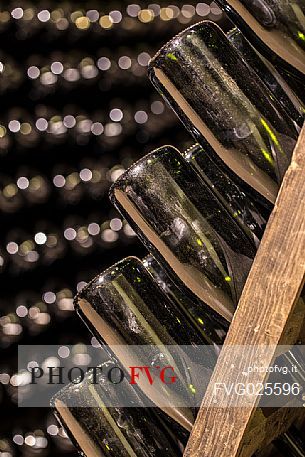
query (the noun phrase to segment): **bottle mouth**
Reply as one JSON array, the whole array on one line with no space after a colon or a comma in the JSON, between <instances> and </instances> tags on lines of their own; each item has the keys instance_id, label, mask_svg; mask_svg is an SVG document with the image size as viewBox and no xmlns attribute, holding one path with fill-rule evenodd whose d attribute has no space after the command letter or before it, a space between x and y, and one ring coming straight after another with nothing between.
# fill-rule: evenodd
<instances>
[{"instance_id":1,"label":"bottle mouth","mask_svg":"<svg viewBox=\"0 0 305 457\"><path fill-rule=\"evenodd\" d=\"M76 295L74 299L74 306L76 310L79 310L79 302L87 297L89 292L95 289L104 284L113 280L118 276L120 271L127 270L131 268L142 268L145 270L142 263L140 259L135 256L129 256L117 262L103 271L103 272L97 275L80 291Z\"/></svg>"},{"instance_id":2,"label":"bottle mouth","mask_svg":"<svg viewBox=\"0 0 305 457\"><path fill-rule=\"evenodd\" d=\"M199 29L203 26L214 28L216 28L221 31L222 30L218 25L213 22L209 20L204 20L194 24L183 30L177 34L172 38L165 43L156 53L151 59L149 63L148 68L153 68L153 63L157 61L160 56L172 45L175 44L179 44L184 37L192 31L196 32L198 28Z\"/></svg>"},{"instance_id":3,"label":"bottle mouth","mask_svg":"<svg viewBox=\"0 0 305 457\"><path fill-rule=\"evenodd\" d=\"M151 167L153 162L158 162L166 154L170 152L173 156L178 154L182 161L183 158L179 150L171 145L165 145L156 149L147 154L135 162L126 170L120 176L111 186L109 190L109 197L111 202L114 203L115 201L115 191L118 187L124 189L128 186L128 182L129 178L137 176L146 171L147 164Z\"/></svg>"}]
</instances>

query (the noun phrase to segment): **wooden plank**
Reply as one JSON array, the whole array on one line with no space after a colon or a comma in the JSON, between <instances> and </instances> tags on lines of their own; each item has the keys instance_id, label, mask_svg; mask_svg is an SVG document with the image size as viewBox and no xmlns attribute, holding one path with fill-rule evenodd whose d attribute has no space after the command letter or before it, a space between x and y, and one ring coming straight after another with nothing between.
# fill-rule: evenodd
<instances>
[{"instance_id":1,"label":"wooden plank","mask_svg":"<svg viewBox=\"0 0 305 457\"><path fill-rule=\"evenodd\" d=\"M229 406L238 403L237 395L232 395L230 402L225 396L215 408L215 383L234 384L245 381L243 369L249 366L271 366L276 346L285 343L287 322L292 315L304 284L305 276L305 128L303 128L296 146L291 164L286 174L272 214L245 287L225 342L226 346L256 346L254 351L249 351L239 360L230 360L222 350L204 399L185 452L185 457L233 457L242 455L242 445L251 420L256 410L257 402L256 397L249 397L247 407L239 408ZM247 382L264 382L267 376L265 372L253 373L247 378ZM272 351L264 351L263 346L273 346Z\"/></svg>"}]
</instances>

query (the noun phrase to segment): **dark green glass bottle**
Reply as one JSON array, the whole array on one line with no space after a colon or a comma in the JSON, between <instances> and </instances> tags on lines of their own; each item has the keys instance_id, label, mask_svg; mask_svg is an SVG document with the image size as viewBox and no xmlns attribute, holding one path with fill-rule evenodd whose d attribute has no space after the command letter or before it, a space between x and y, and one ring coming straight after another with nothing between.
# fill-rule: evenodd
<instances>
[{"instance_id":1,"label":"dark green glass bottle","mask_svg":"<svg viewBox=\"0 0 305 457\"><path fill-rule=\"evenodd\" d=\"M251 233L257 246L263 235L267 223L273 207L273 205L260 197L253 189L235 175L219 158L214 156L208 143L204 148L200 144L195 144L188 149L183 155L189 163L206 183L231 214L241 226L246 233Z\"/></svg>"},{"instance_id":2,"label":"dark green glass bottle","mask_svg":"<svg viewBox=\"0 0 305 457\"><path fill-rule=\"evenodd\" d=\"M217 2L224 10L233 22L242 32L254 46L261 51L264 56L276 66L285 70L289 74L293 74L303 85L305 80L305 0L217 0Z\"/></svg>"},{"instance_id":3,"label":"dark green glass bottle","mask_svg":"<svg viewBox=\"0 0 305 457\"><path fill-rule=\"evenodd\" d=\"M217 320L217 316L212 311L208 313L199 300L192 300L188 295L184 294L168 275L166 271L156 260L152 255L149 255L143 259L143 264L144 266L152 276L158 285L171 301L173 301L187 316L191 323L197 327L199 326L205 337L205 339L210 345L219 346L223 344L228 329L228 325L220 324Z\"/></svg>"},{"instance_id":4,"label":"dark green glass bottle","mask_svg":"<svg viewBox=\"0 0 305 457\"><path fill-rule=\"evenodd\" d=\"M271 202L275 201L279 186L290 161L299 133L299 113L294 120L264 82L250 66L217 25L209 22L204 22L189 28L178 35L165 45L152 60L149 67L149 74L151 81L171 106L191 134L195 137L196 141L204 147L207 140L213 149L226 164L235 173Z\"/></svg>"},{"instance_id":5,"label":"dark green glass bottle","mask_svg":"<svg viewBox=\"0 0 305 457\"><path fill-rule=\"evenodd\" d=\"M218 353L216 349L219 339L214 344L202 326L193 324L188 317L174 301L162 291L138 258L130 257L119 262L99 275L84 288L75 298L75 307L79 315L100 342L107 345L126 370L131 366L140 366L147 365L153 367L167 362L169 366L177 363L177 382L172 386L166 386L160 385L157 391L141 377L139 381L139 386L148 398L165 411L171 406L172 417L186 428L190 428L194 418L194 409L197 405L196 400L204 386L204 381L201 377L199 388L198 381L189 370L189 364L196 355L191 355L185 346L206 346L206 356L204 362L207 383L215 365ZM169 346L174 346L177 358L166 348ZM184 385L193 386L186 390Z\"/></svg>"},{"instance_id":6,"label":"dark green glass bottle","mask_svg":"<svg viewBox=\"0 0 305 457\"><path fill-rule=\"evenodd\" d=\"M62 389L52 398L51 405L56 417L81 455L88 457L154 457L164 456L178 457L183 455L184 448L189 437L189 432L183 429L176 423L157 408L146 408L139 392L124 379L118 388L98 372L96 385L92 383L91 375L87 374L84 380L78 384L70 384ZM298 431L293 428L273 442L285 456L294 457L305 457L305 447ZM116 361L110 360L103 363L100 368L108 370L117 366ZM119 403L123 405L127 396L134 407L118 407Z\"/></svg>"},{"instance_id":7,"label":"dark green glass bottle","mask_svg":"<svg viewBox=\"0 0 305 457\"><path fill-rule=\"evenodd\" d=\"M272 64L269 59L267 59L260 54L248 41L238 28L233 28L227 35L228 39L241 56L247 63L263 81L275 98L287 112L288 114L299 127L303 126L305 113L304 98L305 98L304 91L299 88L300 87L294 88L295 81L291 84L291 80L288 81L290 84L287 83L287 74L285 74L285 79L281 74Z\"/></svg>"},{"instance_id":8,"label":"dark green glass bottle","mask_svg":"<svg viewBox=\"0 0 305 457\"><path fill-rule=\"evenodd\" d=\"M126 377L119 386L111 383L98 371L96 384L92 383L91 375L89 373L82 382L77 384L70 384L61 390L52 400L52 407L57 418L64 427L69 437L81 454L87 457L157 457L161 455L173 457L181 456L188 437L188 432L162 413L158 408L146 408L141 397L134 387L130 385ZM110 359L99 368L108 370L118 365ZM127 396L133 407L122 407Z\"/></svg>"},{"instance_id":9,"label":"dark green glass bottle","mask_svg":"<svg viewBox=\"0 0 305 457\"><path fill-rule=\"evenodd\" d=\"M128 221L148 249L167 271L183 292L199 299L227 320L231 321L234 311L234 304L237 303L256 252L256 246L251 235L245 234L239 224L218 199L210 188L174 148L167 146L153 152L136 163L117 180L110 190L110 196L113 203Z\"/></svg>"}]
</instances>

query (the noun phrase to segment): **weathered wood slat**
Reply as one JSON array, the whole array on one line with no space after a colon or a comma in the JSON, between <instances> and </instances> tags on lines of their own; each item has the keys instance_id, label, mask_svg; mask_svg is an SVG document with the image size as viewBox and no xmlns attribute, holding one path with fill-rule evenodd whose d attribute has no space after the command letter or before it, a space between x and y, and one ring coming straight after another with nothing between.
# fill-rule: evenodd
<instances>
[{"instance_id":1,"label":"weathered wood slat","mask_svg":"<svg viewBox=\"0 0 305 457\"><path fill-rule=\"evenodd\" d=\"M303 314L302 303L298 302L298 317L294 319L293 314L305 281L305 128L303 128L290 166L286 174L263 239L259 249L225 342L225 346L256 346L255 351L247 351L241 360L231 360L224 349L221 353L195 424L184 457L230 457L251 455L254 446L248 446L251 439L251 421L258 418L257 398L253 397L248 399L247 407L242 408L230 407L238 399L233 396L229 405L225 398L215 405L215 383L235 384L244 381L243 368L257 364L261 366L270 366L273 362L276 346L280 344L292 344L297 338ZM271 422L265 430L257 432L257 442L267 444L270 437L282 432L290 422L289 418L304 413L301 409L276 412L279 416L286 419L280 427L278 421ZM266 373L256 373L247 378L247 382L265 382ZM264 351L261 346L272 346L272 351ZM270 435L266 437L266 429Z\"/></svg>"}]
</instances>

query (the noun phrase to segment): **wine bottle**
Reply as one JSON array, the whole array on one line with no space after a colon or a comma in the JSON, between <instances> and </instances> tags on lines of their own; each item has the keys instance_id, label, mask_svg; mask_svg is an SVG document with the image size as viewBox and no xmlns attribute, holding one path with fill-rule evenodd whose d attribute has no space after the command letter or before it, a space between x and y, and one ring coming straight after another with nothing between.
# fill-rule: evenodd
<instances>
[{"instance_id":1,"label":"wine bottle","mask_svg":"<svg viewBox=\"0 0 305 457\"><path fill-rule=\"evenodd\" d=\"M223 8L233 22L242 32L253 45L258 49L273 63L284 69L288 74L292 74L304 84L305 76L305 4L303 0L277 0L276 2L272 0L216 0L222 9Z\"/></svg>"},{"instance_id":2,"label":"wine bottle","mask_svg":"<svg viewBox=\"0 0 305 457\"><path fill-rule=\"evenodd\" d=\"M100 332L100 326L97 319L92 319L85 310L85 322L95 329L94 333L102 341L110 342L112 348L117 343L121 343L119 333L131 344L140 344L148 342L156 342L158 337L162 332L154 325L156 321L153 316L158 316L158 320L164 323L164 329L175 336L179 342L181 334L181 321L184 325L183 344L194 343L187 323L175 308L170 304L173 300L173 295L166 292L170 299L168 303L164 304L164 297L147 273L145 274L142 266L136 258L130 258L121 262L95 278L77 297L77 310L84 305L80 301L87 301L89 306L94 307L94 309L109 326L108 332L105 332L105 326L102 334L96 332ZM171 419L161 415L167 412L171 417L175 417L174 408L170 409L156 410L164 421ZM178 317L179 328L171 324L173 320L168 317L168 305L173 311L172 317ZM144 333L139 332L138 322L144 324ZM145 329L145 322L151 325L152 331L147 332L147 325ZM162 342L173 342L165 337L163 332ZM112 329L118 333L115 337L109 334ZM119 353L120 360L124 359L125 354ZM78 415L75 422L79 424L80 420ZM86 424L89 420L89 414L85 419ZM120 311L125 308L124 316ZM128 409L124 408L124 412L128 414ZM106 285L111 287L103 290ZM140 318L139 311L144 319ZM77 428L74 424L74 433ZM164 314L164 307L167 312ZM167 279L167 284L171 287ZM174 427L174 422L170 425Z\"/></svg>"},{"instance_id":3,"label":"wine bottle","mask_svg":"<svg viewBox=\"0 0 305 457\"><path fill-rule=\"evenodd\" d=\"M275 201L279 186L289 164L299 133L299 128L262 80L241 56L218 26L210 22L203 22L187 29L166 44L150 62L149 75L153 84L168 102L191 134L195 137L196 141L204 146L203 137L207 140L218 155L235 173L271 202Z\"/></svg>"},{"instance_id":4,"label":"wine bottle","mask_svg":"<svg viewBox=\"0 0 305 457\"><path fill-rule=\"evenodd\" d=\"M264 83L277 100L287 112L290 117L291 117L298 127L302 127L304 120L305 107L304 102L301 97L302 94L298 87L297 91L287 83L287 75L285 74L286 79L281 75L273 65L254 48L240 31L238 28L233 28L227 35L230 42L240 54L242 59L244 59L250 67L254 70L258 77L262 79Z\"/></svg>"},{"instance_id":5,"label":"wine bottle","mask_svg":"<svg viewBox=\"0 0 305 457\"><path fill-rule=\"evenodd\" d=\"M222 345L223 343L229 326L224 325L222 321L220 324L217 320L217 315L211 311L209 314L199 300L192 300L189 296L184 294L179 288L171 279L164 268L160 265L152 255L149 255L143 259L143 265L152 276L158 285L171 301L173 301L187 316L191 323L197 327L200 326L204 333L206 341L217 348L217 354L219 351L218 346Z\"/></svg>"},{"instance_id":6,"label":"wine bottle","mask_svg":"<svg viewBox=\"0 0 305 457\"><path fill-rule=\"evenodd\" d=\"M82 455L89 457L102 457L106 455L112 457L156 457L160 455L167 455L172 457L181 456L188 437L188 432L181 428L178 424L166 417L156 408L145 408L145 404L134 386L130 385L125 377L118 387L105 379L104 375L98 371L96 383L92 383L92 376L89 372L82 382L75 384L71 383L59 391L53 398L51 403L58 421L62 424L71 440ZM109 369L118 365L112 359L100 365L101 369ZM119 407L120 403L124 406L126 397L134 407Z\"/></svg>"},{"instance_id":7,"label":"wine bottle","mask_svg":"<svg viewBox=\"0 0 305 457\"><path fill-rule=\"evenodd\" d=\"M196 297L230 322L234 312L234 303L237 303L256 252L256 247L252 237L246 235L238 224L208 186L173 147L166 146L149 154L130 167L114 184L110 190L110 198L154 257L166 268L168 273L185 293Z\"/></svg>"},{"instance_id":8,"label":"wine bottle","mask_svg":"<svg viewBox=\"0 0 305 457\"><path fill-rule=\"evenodd\" d=\"M53 397L51 404L56 417L79 452L87 457L102 457L106 455L113 457L157 457L161 455L172 457L182 456L184 448L189 437L189 433L172 420L164 415L158 408L146 408L140 393L124 379L120 385L119 390L115 385L105 381L105 377L98 371L97 378L97 383L93 384L90 373L86 375L83 381L77 384L72 383L63 388ZM305 457L304 445L298 431L294 427L274 441L274 445L290 457ZM101 364L101 369L108 369L118 366L113 359ZM123 404L127 396L134 407L111 407L110 404Z\"/></svg>"},{"instance_id":9,"label":"wine bottle","mask_svg":"<svg viewBox=\"0 0 305 457\"><path fill-rule=\"evenodd\" d=\"M144 267L140 260L132 256L119 262L99 275L75 297L75 306L79 315L99 341L107 344L115 356L127 370L129 366L159 365L161 360L166 360L169 366L176 366L177 381L173 387L160 384L157 391L144 377L139 378L139 385L145 395L166 412L170 409L170 415L183 426L190 429L194 416L189 406L196 405L196 399L204 385L204 379L200 380L201 388L197 387L198 381L195 374L189 372L188 365L191 361L192 354L185 350L183 346L190 345L194 347L204 345L211 345L212 341L200 326L193 325L174 301L165 295ZM207 346L204 364L208 379L216 362L217 354L213 346ZM175 358L165 346L175 346L175 353L180 356ZM196 392L192 388L188 393L184 388L186 379L189 386L196 386ZM183 383L178 393L177 382ZM181 399L179 392L183 391Z\"/></svg>"},{"instance_id":10,"label":"wine bottle","mask_svg":"<svg viewBox=\"0 0 305 457\"><path fill-rule=\"evenodd\" d=\"M168 287L165 292L170 299L165 305L163 294L144 271L140 261L134 258L124 260L93 280L78 297L77 308L81 299L89 302L94 309L109 325L110 329L114 330L125 338L130 344L155 343L157 337L161 334L159 322L164 322L162 342L172 342L171 338L163 337L167 332L175 335L176 340L184 344L194 344L188 323L172 305L174 293L168 294ZM129 411L136 412L136 417L144 417L144 425L154 426L152 415L160 416L158 423L163 430L162 448L169 449L168 441L164 441L164 434L169 434L170 438L177 435L180 439L178 443L186 442L190 428L181 428L181 417L177 424L172 418L176 418L177 408L148 408L135 410L135 408L108 408L108 404L125 404L124 396L128 395L129 401L132 394L124 388L115 389L115 395L120 396L122 400L112 397L105 399L105 387L99 380L99 386L90 386L95 398L99 395L98 405L102 407L102 418L100 409L94 408L77 408L63 409L65 403L62 399L62 392L59 397L62 402L57 403L57 414L68 429L73 437L73 441L80 447L96 445L100 442L95 438L102 434L95 432L104 426L105 415L107 420L107 425L111 422L111 427L116 430L116 425L120 426L122 417L132 424L128 432L133 433L133 416L129 416ZM277 439L276 445L284 443L286 451L293 456L300 455L300 440L288 433ZM108 342L115 351L114 345L119 342L119 336L111 339L107 333L100 334L100 327L96 320L85 317L86 323L95 328L94 334L103 342ZM126 446L126 441L120 434L116 433L110 443L112 429L107 434L106 444L118 453L116 446ZM72 398L72 406L79 403L77 396L83 390L74 385L66 388ZM131 437L130 450L136 451L134 437ZM124 354L119 353L120 359L124 366ZM140 333L138 323L142 323L144 331ZM172 316L168 316L168 305L172 310ZM173 317L177 318L179 325L173 324ZM147 332L147 323L151 325L152 331ZM156 320L153 316L158 316L159 324L155 325ZM139 399L135 399L134 404L139 406ZM191 424L195 419L197 410L195 410ZM182 328L184 341L180 341ZM166 284L173 290L168 279ZM102 289L106 286L110 286L107 291ZM125 307L124 316L120 313ZM142 320L137 311L141 311ZM147 444L145 439L142 444ZM143 407L148 405L143 403ZM112 421L108 418L112 416Z\"/></svg>"},{"instance_id":11,"label":"wine bottle","mask_svg":"<svg viewBox=\"0 0 305 457\"><path fill-rule=\"evenodd\" d=\"M261 198L257 198L255 191L243 181L238 178L218 157L214 157L211 153L211 148L208 144L204 147L198 144L194 144L183 154L185 158L212 190L230 213L239 223L244 231L252 234L254 242L258 245L263 235L267 223L273 207L271 203Z\"/></svg>"}]
</instances>

